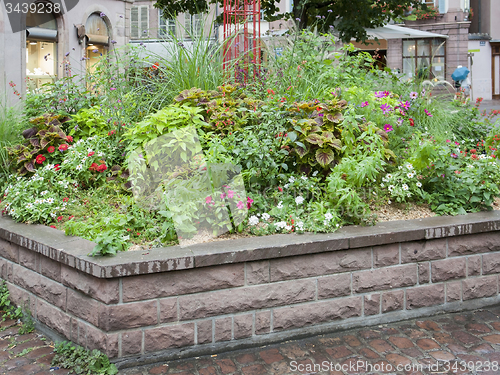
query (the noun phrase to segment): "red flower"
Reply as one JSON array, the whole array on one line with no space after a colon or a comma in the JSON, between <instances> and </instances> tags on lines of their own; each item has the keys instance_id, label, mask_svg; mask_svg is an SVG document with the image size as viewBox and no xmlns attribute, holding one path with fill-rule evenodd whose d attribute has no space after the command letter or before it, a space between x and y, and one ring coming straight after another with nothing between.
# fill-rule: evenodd
<instances>
[{"instance_id":1,"label":"red flower","mask_svg":"<svg viewBox=\"0 0 500 375\"><path fill-rule=\"evenodd\" d=\"M247 197L247 208L250 209L252 204L254 201L254 200L249 197Z\"/></svg>"},{"instance_id":2,"label":"red flower","mask_svg":"<svg viewBox=\"0 0 500 375\"><path fill-rule=\"evenodd\" d=\"M112 131L108 132L108 136L110 136L114 134L115 134L115 130L110 130Z\"/></svg>"},{"instance_id":3,"label":"red flower","mask_svg":"<svg viewBox=\"0 0 500 375\"><path fill-rule=\"evenodd\" d=\"M63 220L63 216L59 216L58 218L57 216L57 221L60 222Z\"/></svg>"},{"instance_id":4,"label":"red flower","mask_svg":"<svg viewBox=\"0 0 500 375\"><path fill-rule=\"evenodd\" d=\"M61 144L58 149L60 151L65 151L70 147L66 144Z\"/></svg>"},{"instance_id":5,"label":"red flower","mask_svg":"<svg viewBox=\"0 0 500 375\"><path fill-rule=\"evenodd\" d=\"M50 146L47 148L47 152L50 153L51 153L55 152L55 148L54 146Z\"/></svg>"},{"instance_id":6,"label":"red flower","mask_svg":"<svg viewBox=\"0 0 500 375\"><path fill-rule=\"evenodd\" d=\"M278 187L279 192L282 192L284 190L280 187Z\"/></svg>"},{"instance_id":7,"label":"red flower","mask_svg":"<svg viewBox=\"0 0 500 375\"><path fill-rule=\"evenodd\" d=\"M92 163L90 167L89 168L90 171L96 171L98 167L98 164L96 163Z\"/></svg>"},{"instance_id":8,"label":"red flower","mask_svg":"<svg viewBox=\"0 0 500 375\"><path fill-rule=\"evenodd\" d=\"M409 120L410 124L410 126L414 126L414 121L411 117Z\"/></svg>"},{"instance_id":9,"label":"red flower","mask_svg":"<svg viewBox=\"0 0 500 375\"><path fill-rule=\"evenodd\" d=\"M50 225L51 228L57 229L55 225Z\"/></svg>"},{"instance_id":10,"label":"red flower","mask_svg":"<svg viewBox=\"0 0 500 375\"><path fill-rule=\"evenodd\" d=\"M100 165L95 169L99 172L103 172L108 169L107 168L106 164L102 164Z\"/></svg>"},{"instance_id":11,"label":"red flower","mask_svg":"<svg viewBox=\"0 0 500 375\"><path fill-rule=\"evenodd\" d=\"M66 196L64 199L63 197L63 202L68 202L69 200L68 196L67 198Z\"/></svg>"},{"instance_id":12,"label":"red flower","mask_svg":"<svg viewBox=\"0 0 500 375\"><path fill-rule=\"evenodd\" d=\"M55 170L58 171L60 170L60 164L56 164L54 167Z\"/></svg>"},{"instance_id":13,"label":"red flower","mask_svg":"<svg viewBox=\"0 0 500 375\"><path fill-rule=\"evenodd\" d=\"M66 140L70 143L74 142L73 141L73 137L69 135L67 137L66 135Z\"/></svg>"},{"instance_id":14,"label":"red flower","mask_svg":"<svg viewBox=\"0 0 500 375\"><path fill-rule=\"evenodd\" d=\"M89 152L88 155L88 157L90 157L94 155L96 153L92 151L93 152Z\"/></svg>"},{"instance_id":15,"label":"red flower","mask_svg":"<svg viewBox=\"0 0 500 375\"><path fill-rule=\"evenodd\" d=\"M35 162L38 164L42 164L46 159L43 155L38 155L36 158Z\"/></svg>"}]
</instances>

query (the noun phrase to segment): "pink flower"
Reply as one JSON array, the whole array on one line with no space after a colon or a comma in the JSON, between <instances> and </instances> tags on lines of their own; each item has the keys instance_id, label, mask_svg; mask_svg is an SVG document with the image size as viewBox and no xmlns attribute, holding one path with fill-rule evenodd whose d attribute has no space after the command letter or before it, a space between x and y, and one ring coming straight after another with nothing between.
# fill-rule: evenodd
<instances>
[{"instance_id":1,"label":"pink flower","mask_svg":"<svg viewBox=\"0 0 500 375\"><path fill-rule=\"evenodd\" d=\"M446 141L446 143L450 143L451 142L448 138Z\"/></svg>"},{"instance_id":2,"label":"pink flower","mask_svg":"<svg viewBox=\"0 0 500 375\"><path fill-rule=\"evenodd\" d=\"M209 196L207 197L206 198L206 204L210 204L212 202L212 198L213 197Z\"/></svg>"},{"instance_id":3,"label":"pink flower","mask_svg":"<svg viewBox=\"0 0 500 375\"><path fill-rule=\"evenodd\" d=\"M243 202L241 201L240 200L237 204L237 208L240 209L244 209L245 206Z\"/></svg>"},{"instance_id":4,"label":"pink flower","mask_svg":"<svg viewBox=\"0 0 500 375\"><path fill-rule=\"evenodd\" d=\"M433 117L432 113L431 115L430 112L425 109L424 110L425 114L430 117Z\"/></svg>"},{"instance_id":5,"label":"pink flower","mask_svg":"<svg viewBox=\"0 0 500 375\"><path fill-rule=\"evenodd\" d=\"M361 103L361 107L365 107L369 105L370 104L366 101Z\"/></svg>"},{"instance_id":6,"label":"pink flower","mask_svg":"<svg viewBox=\"0 0 500 375\"><path fill-rule=\"evenodd\" d=\"M459 142L455 141L455 145L459 146Z\"/></svg>"},{"instance_id":7,"label":"pink flower","mask_svg":"<svg viewBox=\"0 0 500 375\"><path fill-rule=\"evenodd\" d=\"M220 198L222 200L224 200L226 195L225 193L221 193Z\"/></svg>"},{"instance_id":8,"label":"pink flower","mask_svg":"<svg viewBox=\"0 0 500 375\"><path fill-rule=\"evenodd\" d=\"M389 132L393 130L392 126L389 124L385 124L384 127L384 131L388 133Z\"/></svg>"},{"instance_id":9,"label":"pink flower","mask_svg":"<svg viewBox=\"0 0 500 375\"><path fill-rule=\"evenodd\" d=\"M232 190L228 190L227 195L228 198L231 199L233 198L234 194L234 193Z\"/></svg>"},{"instance_id":10,"label":"pink flower","mask_svg":"<svg viewBox=\"0 0 500 375\"><path fill-rule=\"evenodd\" d=\"M249 197L247 197L247 208L250 209L252 204L254 201L254 200Z\"/></svg>"}]
</instances>

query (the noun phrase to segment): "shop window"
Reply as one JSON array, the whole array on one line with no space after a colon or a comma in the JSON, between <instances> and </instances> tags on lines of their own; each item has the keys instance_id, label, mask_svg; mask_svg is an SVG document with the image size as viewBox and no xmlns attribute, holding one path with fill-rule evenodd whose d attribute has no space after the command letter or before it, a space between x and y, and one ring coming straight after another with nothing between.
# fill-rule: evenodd
<instances>
[{"instance_id":1,"label":"shop window","mask_svg":"<svg viewBox=\"0 0 500 375\"><path fill-rule=\"evenodd\" d=\"M56 79L57 53L57 22L56 17L61 8L55 6L51 3L35 3L36 7L30 7L26 17L26 66L27 88L31 90L39 88L46 83L52 82Z\"/></svg>"},{"instance_id":2,"label":"shop window","mask_svg":"<svg viewBox=\"0 0 500 375\"><path fill-rule=\"evenodd\" d=\"M445 40L440 38L433 38L431 39L425 39L403 40L403 73L409 78L416 77L422 79L430 79L445 80L445 63L446 59L445 52Z\"/></svg>"},{"instance_id":3,"label":"shop window","mask_svg":"<svg viewBox=\"0 0 500 375\"><path fill-rule=\"evenodd\" d=\"M198 37L202 35L202 14L193 14L185 13L185 28L186 36L189 37Z\"/></svg>"},{"instance_id":4,"label":"shop window","mask_svg":"<svg viewBox=\"0 0 500 375\"><path fill-rule=\"evenodd\" d=\"M109 31L106 23L101 14L94 13L89 16L85 24L86 40L87 71L91 73L95 70L95 64L99 61L101 57L106 55L109 47Z\"/></svg>"}]
</instances>

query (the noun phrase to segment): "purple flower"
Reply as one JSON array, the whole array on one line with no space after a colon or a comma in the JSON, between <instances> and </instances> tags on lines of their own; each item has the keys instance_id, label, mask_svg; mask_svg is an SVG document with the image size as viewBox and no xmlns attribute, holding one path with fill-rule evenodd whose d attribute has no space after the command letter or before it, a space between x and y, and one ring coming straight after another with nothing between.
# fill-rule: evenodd
<instances>
[{"instance_id":1,"label":"purple flower","mask_svg":"<svg viewBox=\"0 0 500 375\"><path fill-rule=\"evenodd\" d=\"M327 10L328 13L332 13L333 11L330 9Z\"/></svg>"},{"instance_id":2,"label":"purple flower","mask_svg":"<svg viewBox=\"0 0 500 375\"><path fill-rule=\"evenodd\" d=\"M318 115L319 117L323 117L325 115L323 113L319 113Z\"/></svg>"},{"instance_id":3,"label":"purple flower","mask_svg":"<svg viewBox=\"0 0 500 375\"><path fill-rule=\"evenodd\" d=\"M385 124L384 127L384 131L387 133L393 130L393 127L389 124Z\"/></svg>"},{"instance_id":4,"label":"purple flower","mask_svg":"<svg viewBox=\"0 0 500 375\"><path fill-rule=\"evenodd\" d=\"M109 41L113 44L114 44L118 43L114 40Z\"/></svg>"},{"instance_id":5,"label":"purple flower","mask_svg":"<svg viewBox=\"0 0 500 375\"><path fill-rule=\"evenodd\" d=\"M316 18L321 19L321 16L319 15L317 15Z\"/></svg>"},{"instance_id":6,"label":"purple flower","mask_svg":"<svg viewBox=\"0 0 500 375\"><path fill-rule=\"evenodd\" d=\"M112 91L116 90L116 88L112 87L109 89Z\"/></svg>"},{"instance_id":7,"label":"purple flower","mask_svg":"<svg viewBox=\"0 0 500 375\"><path fill-rule=\"evenodd\" d=\"M424 89L422 89L421 95L424 96L425 96L426 90Z\"/></svg>"},{"instance_id":8,"label":"purple flower","mask_svg":"<svg viewBox=\"0 0 500 375\"><path fill-rule=\"evenodd\" d=\"M100 15L101 19L102 18L106 16L105 13L101 12Z\"/></svg>"},{"instance_id":9,"label":"purple flower","mask_svg":"<svg viewBox=\"0 0 500 375\"><path fill-rule=\"evenodd\" d=\"M68 53L65 53L65 57L69 56L70 52L66 52Z\"/></svg>"},{"instance_id":10,"label":"purple flower","mask_svg":"<svg viewBox=\"0 0 500 375\"><path fill-rule=\"evenodd\" d=\"M296 21L300 22L302 20L300 18L296 18Z\"/></svg>"},{"instance_id":11,"label":"purple flower","mask_svg":"<svg viewBox=\"0 0 500 375\"><path fill-rule=\"evenodd\" d=\"M95 49L91 52L95 53L99 53L98 49Z\"/></svg>"},{"instance_id":12,"label":"purple flower","mask_svg":"<svg viewBox=\"0 0 500 375\"><path fill-rule=\"evenodd\" d=\"M402 109L408 110L410 108L411 104L410 102L406 101L404 102L399 102L399 107L404 108Z\"/></svg>"},{"instance_id":13,"label":"purple flower","mask_svg":"<svg viewBox=\"0 0 500 375\"><path fill-rule=\"evenodd\" d=\"M430 117L434 117L433 116L430 112L425 109L424 110L425 114Z\"/></svg>"},{"instance_id":14,"label":"purple flower","mask_svg":"<svg viewBox=\"0 0 500 375\"><path fill-rule=\"evenodd\" d=\"M410 94L410 98L413 99L419 98L418 97L418 93L416 92L411 92Z\"/></svg>"},{"instance_id":15,"label":"purple flower","mask_svg":"<svg viewBox=\"0 0 500 375\"><path fill-rule=\"evenodd\" d=\"M383 105L379 107L382 109L384 115L385 114L388 112L392 111L392 110L391 106L387 104L383 104Z\"/></svg>"},{"instance_id":16,"label":"purple flower","mask_svg":"<svg viewBox=\"0 0 500 375\"><path fill-rule=\"evenodd\" d=\"M398 126L401 126L403 122L403 120L400 116L397 121Z\"/></svg>"},{"instance_id":17,"label":"purple flower","mask_svg":"<svg viewBox=\"0 0 500 375\"><path fill-rule=\"evenodd\" d=\"M365 107L369 105L370 104L366 101L364 102L362 102L360 106L363 107Z\"/></svg>"},{"instance_id":18,"label":"purple flower","mask_svg":"<svg viewBox=\"0 0 500 375\"><path fill-rule=\"evenodd\" d=\"M458 155L454 153L453 154L452 152L451 157L456 159L457 157L458 159Z\"/></svg>"},{"instance_id":19,"label":"purple flower","mask_svg":"<svg viewBox=\"0 0 500 375\"><path fill-rule=\"evenodd\" d=\"M382 91L378 91L374 93L375 97L380 98L384 97L384 95Z\"/></svg>"}]
</instances>

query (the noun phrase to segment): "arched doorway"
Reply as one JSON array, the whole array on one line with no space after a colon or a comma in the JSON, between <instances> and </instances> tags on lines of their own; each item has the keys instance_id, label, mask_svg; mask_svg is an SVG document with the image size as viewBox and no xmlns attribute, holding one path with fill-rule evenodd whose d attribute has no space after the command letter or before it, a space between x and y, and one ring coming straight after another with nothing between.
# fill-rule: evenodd
<instances>
[{"instance_id":1,"label":"arched doorway","mask_svg":"<svg viewBox=\"0 0 500 375\"><path fill-rule=\"evenodd\" d=\"M52 82L57 78L57 39L58 35L57 26L57 16L61 13L60 4L55 4L48 2L36 2L36 9L29 7L30 12L26 13L26 71L27 85L28 91L39 87L45 83Z\"/></svg>"},{"instance_id":2,"label":"arched doorway","mask_svg":"<svg viewBox=\"0 0 500 375\"><path fill-rule=\"evenodd\" d=\"M95 70L95 65L101 57L106 55L108 51L110 38L108 25L105 20L105 13L92 13L87 19L85 24L86 42L87 71L91 73Z\"/></svg>"}]
</instances>

